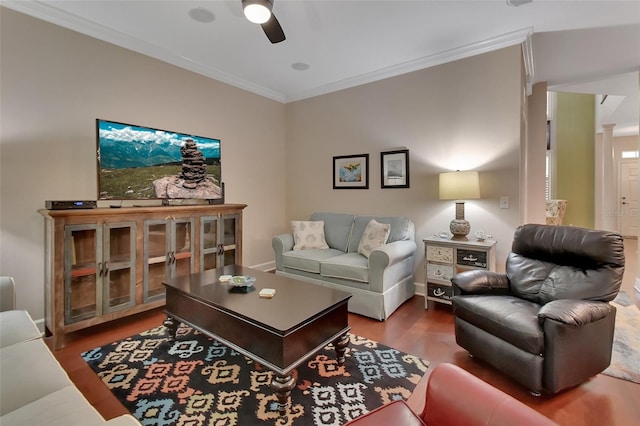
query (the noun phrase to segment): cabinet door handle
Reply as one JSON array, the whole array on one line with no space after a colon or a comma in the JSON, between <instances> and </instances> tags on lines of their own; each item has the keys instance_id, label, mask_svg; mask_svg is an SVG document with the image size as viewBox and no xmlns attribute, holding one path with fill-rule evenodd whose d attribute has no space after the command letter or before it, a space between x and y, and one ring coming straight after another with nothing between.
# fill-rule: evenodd
<instances>
[{"instance_id":1,"label":"cabinet door handle","mask_svg":"<svg viewBox=\"0 0 640 426\"><path fill-rule=\"evenodd\" d=\"M97 271L98 277L103 277L103 269L102 262L99 262L97 267Z\"/></svg>"},{"instance_id":2,"label":"cabinet door handle","mask_svg":"<svg viewBox=\"0 0 640 426\"><path fill-rule=\"evenodd\" d=\"M108 275L109 271L109 267L108 262L104 262L103 275L104 276L106 277Z\"/></svg>"}]
</instances>

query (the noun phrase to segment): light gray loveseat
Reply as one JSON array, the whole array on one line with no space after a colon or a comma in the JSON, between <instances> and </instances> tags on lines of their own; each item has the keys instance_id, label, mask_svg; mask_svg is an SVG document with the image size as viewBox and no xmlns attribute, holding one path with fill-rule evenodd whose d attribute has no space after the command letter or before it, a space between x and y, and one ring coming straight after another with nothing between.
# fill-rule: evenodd
<instances>
[{"instance_id":1,"label":"light gray loveseat","mask_svg":"<svg viewBox=\"0 0 640 426\"><path fill-rule=\"evenodd\" d=\"M123 415L106 421L74 385L42 339L41 333L26 311L14 309L15 297L13 280L9 277L0 277L0 335L0 425L5 426L32 426L36 425L83 426L106 425L110 426L141 425L132 415Z\"/></svg>"},{"instance_id":2,"label":"light gray loveseat","mask_svg":"<svg viewBox=\"0 0 640 426\"><path fill-rule=\"evenodd\" d=\"M293 233L279 235L273 238L272 243L275 252L276 274L292 277L316 284L348 292L353 295L349 302L348 311L384 321L404 302L413 296L415 291L413 271L414 257L417 246L415 242L415 226L410 219L403 217L391 217L357 216L345 213L318 212L311 214L310 221L324 221L324 235L328 248L323 249L294 250L294 238ZM372 218L381 224L390 224L390 232L387 243L371 252L368 259L357 251L365 229Z\"/></svg>"}]
</instances>

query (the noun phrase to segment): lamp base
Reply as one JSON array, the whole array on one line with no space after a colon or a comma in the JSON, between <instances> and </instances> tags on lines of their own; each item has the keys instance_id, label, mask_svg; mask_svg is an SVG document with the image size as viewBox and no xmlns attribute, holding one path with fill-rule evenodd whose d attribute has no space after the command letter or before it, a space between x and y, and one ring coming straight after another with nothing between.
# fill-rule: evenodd
<instances>
[{"instance_id":1,"label":"lamp base","mask_svg":"<svg viewBox=\"0 0 640 426\"><path fill-rule=\"evenodd\" d=\"M452 240L468 240L467 236L470 231L470 224L467 220L463 219L455 219L450 222L450 230L453 235Z\"/></svg>"}]
</instances>

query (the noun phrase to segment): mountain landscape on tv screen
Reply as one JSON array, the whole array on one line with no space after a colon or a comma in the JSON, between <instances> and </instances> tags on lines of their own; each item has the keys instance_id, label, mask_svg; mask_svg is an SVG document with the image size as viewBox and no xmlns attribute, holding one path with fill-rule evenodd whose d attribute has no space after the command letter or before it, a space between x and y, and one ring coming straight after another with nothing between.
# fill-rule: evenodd
<instances>
[{"instance_id":1,"label":"mountain landscape on tv screen","mask_svg":"<svg viewBox=\"0 0 640 426\"><path fill-rule=\"evenodd\" d=\"M98 199L118 199L189 198L222 199L220 144L220 140L107 121L97 119L98 145ZM186 143L190 139L194 143Z\"/></svg>"},{"instance_id":2,"label":"mountain landscape on tv screen","mask_svg":"<svg viewBox=\"0 0 640 426\"><path fill-rule=\"evenodd\" d=\"M100 168L117 169L153 166L167 164L178 164L182 161L181 148L186 139L193 139L205 158L207 164L213 164L220 159L220 144L219 140L135 126L108 122L99 122L99 134Z\"/></svg>"}]
</instances>

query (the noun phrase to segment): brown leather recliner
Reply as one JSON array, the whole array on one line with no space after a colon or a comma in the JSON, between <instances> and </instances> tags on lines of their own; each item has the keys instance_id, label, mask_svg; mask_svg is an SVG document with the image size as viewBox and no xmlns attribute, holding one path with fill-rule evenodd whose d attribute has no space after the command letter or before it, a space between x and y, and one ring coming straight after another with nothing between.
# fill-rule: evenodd
<instances>
[{"instance_id":1,"label":"brown leather recliner","mask_svg":"<svg viewBox=\"0 0 640 426\"><path fill-rule=\"evenodd\" d=\"M490 364L528 388L533 394L548 393L553 394L583 382L607 368L610 365L616 309L608 302L615 298L621 285L625 262L622 236L615 233L574 227L528 224L518 228L515 233L511 252L507 258L505 274L483 271L464 271L451 278L454 289L453 305L456 341L473 356Z\"/></svg>"}]
</instances>

